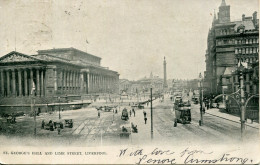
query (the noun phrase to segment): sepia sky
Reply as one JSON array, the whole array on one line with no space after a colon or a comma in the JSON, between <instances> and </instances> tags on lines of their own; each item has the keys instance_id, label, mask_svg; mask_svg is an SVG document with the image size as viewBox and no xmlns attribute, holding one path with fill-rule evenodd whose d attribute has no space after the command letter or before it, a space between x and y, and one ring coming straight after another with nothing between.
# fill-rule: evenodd
<instances>
[{"instance_id":1,"label":"sepia sky","mask_svg":"<svg viewBox=\"0 0 260 165\"><path fill-rule=\"evenodd\" d=\"M87 52L102 58L101 65L119 72L121 78L126 78L132 80L136 80L145 76L149 76L151 71L155 75L163 78L163 58L165 55L167 62L167 79L177 78L188 79L197 78L199 73L205 71L205 55L207 43L207 36L213 17L215 8L218 13L218 8L221 4L221 0L134 0L78 0L71 1L59 0L15 0L11 1L7 0L0 0L0 57L16 49L19 52L27 54L36 54L36 50L59 48L73 47ZM258 0L226 0L226 4L231 6L231 21L241 19L242 15L252 16L253 12L258 10Z\"/></svg>"}]
</instances>

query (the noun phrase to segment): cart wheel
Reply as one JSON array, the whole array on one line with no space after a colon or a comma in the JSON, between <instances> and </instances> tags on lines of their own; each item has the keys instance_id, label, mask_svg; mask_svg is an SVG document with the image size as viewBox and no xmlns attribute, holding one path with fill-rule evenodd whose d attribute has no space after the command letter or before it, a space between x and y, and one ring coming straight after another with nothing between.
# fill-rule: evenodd
<instances>
[{"instance_id":1,"label":"cart wheel","mask_svg":"<svg viewBox=\"0 0 260 165\"><path fill-rule=\"evenodd\" d=\"M174 124L174 127L177 127L177 122L175 120Z\"/></svg>"}]
</instances>

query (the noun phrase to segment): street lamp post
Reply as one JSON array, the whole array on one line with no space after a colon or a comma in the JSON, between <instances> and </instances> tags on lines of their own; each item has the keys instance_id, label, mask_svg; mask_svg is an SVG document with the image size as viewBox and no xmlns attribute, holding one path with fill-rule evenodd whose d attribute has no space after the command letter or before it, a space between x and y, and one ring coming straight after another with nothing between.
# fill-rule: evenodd
<instances>
[{"instance_id":1,"label":"street lamp post","mask_svg":"<svg viewBox=\"0 0 260 165\"><path fill-rule=\"evenodd\" d=\"M241 63L240 61L240 65L238 69L239 73L240 85L240 96L241 100L240 98L241 108L241 137L242 141L244 139L245 125L245 102L244 87L244 81L243 72L244 68Z\"/></svg>"},{"instance_id":2,"label":"street lamp post","mask_svg":"<svg viewBox=\"0 0 260 165\"><path fill-rule=\"evenodd\" d=\"M35 85L33 81L32 85L31 94L31 110L34 116L34 135L36 139L36 126L37 126L36 122L36 118L35 103L35 88L36 90Z\"/></svg>"},{"instance_id":3,"label":"street lamp post","mask_svg":"<svg viewBox=\"0 0 260 165\"><path fill-rule=\"evenodd\" d=\"M150 89L151 96L150 100L151 98L151 139L153 139L153 113L152 100L152 86Z\"/></svg>"},{"instance_id":4,"label":"street lamp post","mask_svg":"<svg viewBox=\"0 0 260 165\"><path fill-rule=\"evenodd\" d=\"M58 97L59 103L59 119L61 119L60 110L60 97Z\"/></svg>"},{"instance_id":5,"label":"street lamp post","mask_svg":"<svg viewBox=\"0 0 260 165\"><path fill-rule=\"evenodd\" d=\"M200 93L200 118L199 125L202 126L203 122L203 104L202 106L203 102L203 96L202 89L203 91L202 86L202 76L200 72L199 77L199 79L200 83L199 81Z\"/></svg>"}]
</instances>

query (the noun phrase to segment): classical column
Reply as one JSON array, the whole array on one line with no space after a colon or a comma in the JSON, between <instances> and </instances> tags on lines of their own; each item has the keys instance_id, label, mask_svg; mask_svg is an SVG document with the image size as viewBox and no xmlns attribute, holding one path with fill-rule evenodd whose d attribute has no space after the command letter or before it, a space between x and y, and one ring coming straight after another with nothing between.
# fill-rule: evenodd
<instances>
[{"instance_id":1,"label":"classical column","mask_svg":"<svg viewBox=\"0 0 260 165\"><path fill-rule=\"evenodd\" d=\"M75 88L76 86L75 91L78 92L78 72L76 70L75 77Z\"/></svg>"},{"instance_id":2,"label":"classical column","mask_svg":"<svg viewBox=\"0 0 260 165\"><path fill-rule=\"evenodd\" d=\"M64 72L65 71L61 70L61 86L60 91L63 95L64 93Z\"/></svg>"},{"instance_id":3,"label":"classical column","mask_svg":"<svg viewBox=\"0 0 260 165\"><path fill-rule=\"evenodd\" d=\"M77 70L76 75L76 88L77 86L76 91L79 92L79 86L80 88L79 81L80 83L79 78L79 72Z\"/></svg>"},{"instance_id":4,"label":"classical column","mask_svg":"<svg viewBox=\"0 0 260 165\"><path fill-rule=\"evenodd\" d=\"M41 96L44 96L44 79L43 81L44 77L43 75L44 71L42 68L40 76L41 78L41 86L40 84L41 88Z\"/></svg>"},{"instance_id":5,"label":"classical column","mask_svg":"<svg viewBox=\"0 0 260 165\"><path fill-rule=\"evenodd\" d=\"M1 95L4 96L4 77L3 70L0 71L1 76L0 74L1 78Z\"/></svg>"},{"instance_id":6,"label":"classical column","mask_svg":"<svg viewBox=\"0 0 260 165\"><path fill-rule=\"evenodd\" d=\"M77 72L73 71L73 92L75 95L76 83L76 73Z\"/></svg>"},{"instance_id":7,"label":"classical column","mask_svg":"<svg viewBox=\"0 0 260 165\"><path fill-rule=\"evenodd\" d=\"M16 86L15 75L15 71L13 68L12 73L12 88L13 96L16 96Z\"/></svg>"},{"instance_id":8,"label":"classical column","mask_svg":"<svg viewBox=\"0 0 260 165\"><path fill-rule=\"evenodd\" d=\"M70 76L71 87L70 90L71 88L71 93L73 93L73 71L71 71L71 78Z\"/></svg>"},{"instance_id":9,"label":"classical column","mask_svg":"<svg viewBox=\"0 0 260 165\"><path fill-rule=\"evenodd\" d=\"M65 89L64 90L67 95L67 84L68 86L67 79L67 70L65 70L64 73L64 77Z\"/></svg>"},{"instance_id":10,"label":"classical column","mask_svg":"<svg viewBox=\"0 0 260 165\"><path fill-rule=\"evenodd\" d=\"M21 71L22 70L18 69L18 81L19 91L19 95L17 96L22 96L22 90L21 77Z\"/></svg>"},{"instance_id":11,"label":"classical column","mask_svg":"<svg viewBox=\"0 0 260 165\"><path fill-rule=\"evenodd\" d=\"M88 71L87 76L87 93L89 93L90 83L90 76Z\"/></svg>"},{"instance_id":12,"label":"classical column","mask_svg":"<svg viewBox=\"0 0 260 165\"><path fill-rule=\"evenodd\" d=\"M89 75L89 87L88 91L89 93L93 90L91 90L92 86L91 77L92 77L90 73L88 73Z\"/></svg>"},{"instance_id":13,"label":"classical column","mask_svg":"<svg viewBox=\"0 0 260 165\"><path fill-rule=\"evenodd\" d=\"M9 70L6 70L6 74L7 84L7 96L10 96L10 75Z\"/></svg>"},{"instance_id":14,"label":"classical column","mask_svg":"<svg viewBox=\"0 0 260 165\"><path fill-rule=\"evenodd\" d=\"M71 89L71 71L69 71L68 74L68 93L70 93Z\"/></svg>"},{"instance_id":15,"label":"classical column","mask_svg":"<svg viewBox=\"0 0 260 165\"><path fill-rule=\"evenodd\" d=\"M24 86L25 96L29 95L28 94L27 81L27 77L28 79L27 75L27 71L25 68L24 73Z\"/></svg>"},{"instance_id":16,"label":"classical column","mask_svg":"<svg viewBox=\"0 0 260 165\"><path fill-rule=\"evenodd\" d=\"M39 96L40 94L40 85L39 74L39 70L37 67L36 72L36 95Z\"/></svg>"},{"instance_id":17,"label":"classical column","mask_svg":"<svg viewBox=\"0 0 260 165\"><path fill-rule=\"evenodd\" d=\"M55 68L54 71L54 93L56 96L57 92L57 68Z\"/></svg>"},{"instance_id":18,"label":"classical column","mask_svg":"<svg viewBox=\"0 0 260 165\"><path fill-rule=\"evenodd\" d=\"M33 70L31 67L30 72L30 85L29 92L30 90L30 95L34 95L34 93L32 93L32 88L34 83L33 78Z\"/></svg>"},{"instance_id":19,"label":"classical column","mask_svg":"<svg viewBox=\"0 0 260 165\"><path fill-rule=\"evenodd\" d=\"M92 74L92 92L95 92L95 76L96 75Z\"/></svg>"},{"instance_id":20,"label":"classical column","mask_svg":"<svg viewBox=\"0 0 260 165\"><path fill-rule=\"evenodd\" d=\"M97 77L95 73L94 78L94 86L95 84L94 90L95 94L97 91Z\"/></svg>"},{"instance_id":21,"label":"classical column","mask_svg":"<svg viewBox=\"0 0 260 165\"><path fill-rule=\"evenodd\" d=\"M84 89L83 82L83 77L84 79L83 74L84 73L80 72L80 90L82 94Z\"/></svg>"}]
</instances>

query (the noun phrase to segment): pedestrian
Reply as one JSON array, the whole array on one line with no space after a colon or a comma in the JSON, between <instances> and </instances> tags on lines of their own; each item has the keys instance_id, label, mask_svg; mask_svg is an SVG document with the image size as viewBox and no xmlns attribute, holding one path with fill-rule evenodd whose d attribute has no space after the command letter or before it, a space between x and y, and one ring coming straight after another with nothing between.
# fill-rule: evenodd
<instances>
[{"instance_id":1,"label":"pedestrian","mask_svg":"<svg viewBox=\"0 0 260 165\"><path fill-rule=\"evenodd\" d=\"M42 122L41 128L44 129L44 128L45 123L43 119Z\"/></svg>"},{"instance_id":2,"label":"pedestrian","mask_svg":"<svg viewBox=\"0 0 260 165\"><path fill-rule=\"evenodd\" d=\"M206 105L208 111L209 108L209 101L208 99L206 103L208 103Z\"/></svg>"},{"instance_id":3,"label":"pedestrian","mask_svg":"<svg viewBox=\"0 0 260 165\"><path fill-rule=\"evenodd\" d=\"M205 104L206 103L202 102L202 112L205 113Z\"/></svg>"},{"instance_id":4,"label":"pedestrian","mask_svg":"<svg viewBox=\"0 0 260 165\"><path fill-rule=\"evenodd\" d=\"M100 112L98 110L98 116L100 119Z\"/></svg>"},{"instance_id":5,"label":"pedestrian","mask_svg":"<svg viewBox=\"0 0 260 165\"><path fill-rule=\"evenodd\" d=\"M130 114L130 118L131 116L131 109L130 112L129 111Z\"/></svg>"},{"instance_id":6,"label":"pedestrian","mask_svg":"<svg viewBox=\"0 0 260 165\"><path fill-rule=\"evenodd\" d=\"M135 111L136 110L132 109L134 116L135 118Z\"/></svg>"},{"instance_id":7,"label":"pedestrian","mask_svg":"<svg viewBox=\"0 0 260 165\"><path fill-rule=\"evenodd\" d=\"M144 118L145 123L145 125L147 121L147 117Z\"/></svg>"},{"instance_id":8,"label":"pedestrian","mask_svg":"<svg viewBox=\"0 0 260 165\"><path fill-rule=\"evenodd\" d=\"M144 118L146 118L146 111L144 109L143 114L144 114Z\"/></svg>"}]
</instances>

